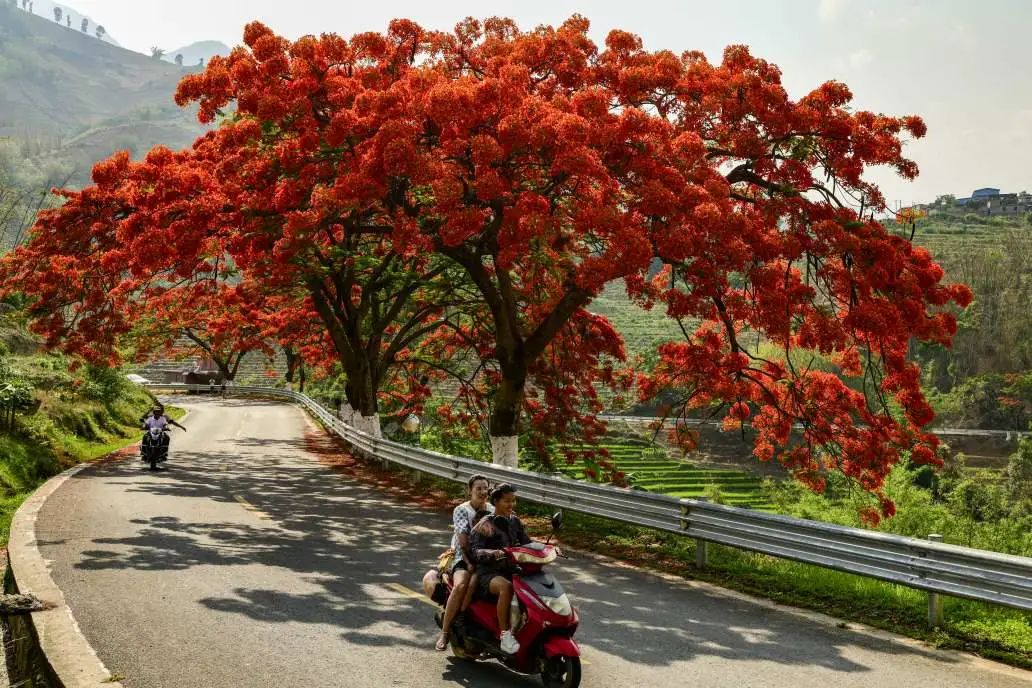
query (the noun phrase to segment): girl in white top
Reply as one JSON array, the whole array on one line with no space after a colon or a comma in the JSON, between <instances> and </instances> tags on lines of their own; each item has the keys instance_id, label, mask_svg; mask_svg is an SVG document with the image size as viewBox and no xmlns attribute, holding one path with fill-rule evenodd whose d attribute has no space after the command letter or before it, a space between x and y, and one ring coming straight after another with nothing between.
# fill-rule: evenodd
<instances>
[{"instance_id":1,"label":"girl in white top","mask_svg":"<svg viewBox=\"0 0 1032 688\"><path fill-rule=\"evenodd\" d=\"M491 487L488 480L484 475L473 475L468 482L469 500L455 507L453 511L453 522L454 528L451 546L455 552L451 570L453 588L446 604L441 633L435 646L438 651L447 649L450 628L457 613L463 607L473 570L471 555L469 546L474 516L480 510L493 510L492 506L486 501Z\"/></svg>"}]
</instances>

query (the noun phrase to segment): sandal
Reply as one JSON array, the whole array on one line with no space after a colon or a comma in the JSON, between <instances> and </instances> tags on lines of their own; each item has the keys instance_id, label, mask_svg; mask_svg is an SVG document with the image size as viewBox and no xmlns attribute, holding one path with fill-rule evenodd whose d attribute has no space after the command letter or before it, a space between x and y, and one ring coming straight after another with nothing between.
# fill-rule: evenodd
<instances>
[{"instance_id":1,"label":"sandal","mask_svg":"<svg viewBox=\"0 0 1032 688\"><path fill-rule=\"evenodd\" d=\"M448 639L446 635L442 632L439 636L435 645L435 649L438 651L443 651L447 649L448 643Z\"/></svg>"}]
</instances>

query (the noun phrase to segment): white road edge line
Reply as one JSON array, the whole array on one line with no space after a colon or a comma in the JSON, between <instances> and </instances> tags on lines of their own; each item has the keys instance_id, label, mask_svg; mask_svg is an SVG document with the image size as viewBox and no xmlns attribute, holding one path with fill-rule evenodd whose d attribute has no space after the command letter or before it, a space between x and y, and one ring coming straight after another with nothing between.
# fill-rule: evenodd
<instances>
[{"instance_id":1,"label":"white road edge line","mask_svg":"<svg viewBox=\"0 0 1032 688\"><path fill-rule=\"evenodd\" d=\"M111 680L113 676L100 659L81 631L60 589L53 580L38 548L35 530L38 515L49 496L71 477L93 464L84 463L67 470L49 480L29 497L16 512L12 521L8 549L11 572L21 593L33 593L48 605L46 610L31 613L28 617L34 626L44 655L65 688L123 688L123 683Z\"/></svg>"}]
</instances>

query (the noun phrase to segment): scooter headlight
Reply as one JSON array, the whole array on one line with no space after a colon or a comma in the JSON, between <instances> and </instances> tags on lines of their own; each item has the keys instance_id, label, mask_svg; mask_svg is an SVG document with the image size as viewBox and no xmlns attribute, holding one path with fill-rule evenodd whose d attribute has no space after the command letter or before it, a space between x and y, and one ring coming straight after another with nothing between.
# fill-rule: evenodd
<instances>
[{"instance_id":1,"label":"scooter headlight","mask_svg":"<svg viewBox=\"0 0 1032 688\"><path fill-rule=\"evenodd\" d=\"M543 601L553 613L562 616L570 616L572 613L572 607L568 597L565 593L557 597L542 597Z\"/></svg>"}]
</instances>

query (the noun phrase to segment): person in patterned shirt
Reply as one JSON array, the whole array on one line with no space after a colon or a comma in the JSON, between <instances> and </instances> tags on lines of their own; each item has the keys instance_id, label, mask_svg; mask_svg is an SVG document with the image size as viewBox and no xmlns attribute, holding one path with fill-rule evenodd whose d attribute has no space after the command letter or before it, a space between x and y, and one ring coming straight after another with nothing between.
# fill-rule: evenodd
<instances>
[{"instance_id":1,"label":"person in patterned shirt","mask_svg":"<svg viewBox=\"0 0 1032 688\"><path fill-rule=\"evenodd\" d=\"M453 583L453 588L445 609L441 633L435 645L437 650L443 650L447 648L450 629L455 617L464 604L474 567L470 549L470 537L476 513L483 510L493 511L493 507L487 502L490 486L488 479L484 476L478 474L472 476L467 483L469 499L453 509L453 534L451 546L454 551L454 558L450 570Z\"/></svg>"}]
</instances>

